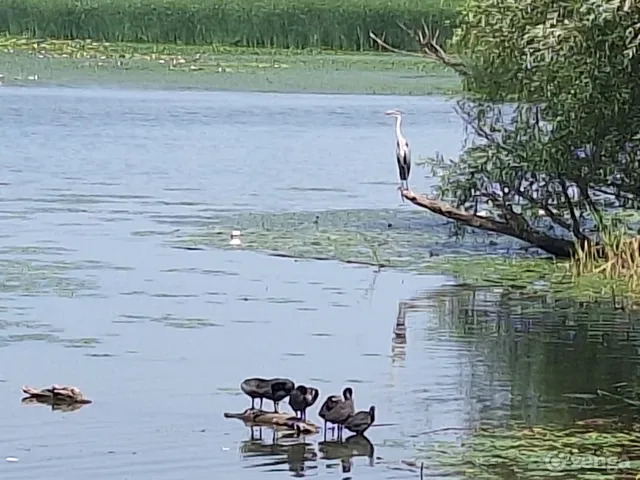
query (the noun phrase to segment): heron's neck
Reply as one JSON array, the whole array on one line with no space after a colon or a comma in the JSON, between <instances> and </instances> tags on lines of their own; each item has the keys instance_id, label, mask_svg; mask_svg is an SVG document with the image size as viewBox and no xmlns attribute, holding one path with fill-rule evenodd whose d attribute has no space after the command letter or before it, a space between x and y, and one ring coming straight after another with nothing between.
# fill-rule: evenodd
<instances>
[{"instance_id":1,"label":"heron's neck","mask_svg":"<svg viewBox=\"0 0 640 480\"><path fill-rule=\"evenodd\" d=\"M396 131L396 135L399 142L402 138L403 138L401 130L402 117L398 116L396 118L396 125L395 127Z\"/></svg>"}]
</instances>

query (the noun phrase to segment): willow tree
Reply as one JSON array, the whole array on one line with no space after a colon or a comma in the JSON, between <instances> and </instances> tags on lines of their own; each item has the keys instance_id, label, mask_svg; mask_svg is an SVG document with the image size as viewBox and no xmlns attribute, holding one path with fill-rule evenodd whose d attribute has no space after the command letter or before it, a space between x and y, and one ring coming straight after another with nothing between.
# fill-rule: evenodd
<instances>
[{"instance_id":1,"label":"willow tree","mask_svg":"<svg viewBox=\"0 0 640 480\"><path fill-rule=\"evenodd\" d=\"M467 0L461 8L458 30L447 48L458 56L449 55L427 28L406 31L414 36L425 58L436 60L458 72L463 78L464 92L457 109L472 135L458 159L433 158L426 161L441 182L432 196L404 192L404 196L415 204L467 226L508 235L522 240L558 257L571 256L577 244L600 242L599 229L613 213L623 208L638 208L640 196L640 7L635 0ZM371 37L382 46L395 52L399 51L381 40L372 32ZM483 215L476 214L478 205L483 205Z\"/></svg>"}]
</instances>

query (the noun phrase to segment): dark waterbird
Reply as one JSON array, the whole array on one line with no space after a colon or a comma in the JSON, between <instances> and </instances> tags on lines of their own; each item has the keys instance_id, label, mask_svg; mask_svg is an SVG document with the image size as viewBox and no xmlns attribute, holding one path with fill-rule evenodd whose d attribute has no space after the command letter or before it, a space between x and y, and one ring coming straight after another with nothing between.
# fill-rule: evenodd
<instances>
[{"instance_id":1,"label":"dark waterbird","mask_svg":"<svg viewBox=\"0 0 640 480\"><path fill-rule=\"evenodd\" d=\"M306 420L306 410L315 403L319 396L319 390L315 388L302 385L298 385L291 393L289 399L289 404L296 414L300 416L301 419Z\"/></svg>"},{"instance_id":2,"label":"dark waterbird","mask_svg":"<svg viewBox=\"0 0 640 480\"><path fill-rule=\"evenodd\" d=\"M278 403L290 395L294 388L294 384L291 380L284 378L274 378L270 379L256 378L250 378L243 381L240 386L242 391L252 399L252 408L255 408L255 399L260 399L260 408L262 408L263 400L265 399L273 401L274 405L274 411L278 413Z\"/></svg>"},{"instance_id":3,"label":"dark waterbird","mask_svg":"<svg viewBox=\"0 0 640 480\"><path fill-rule=\"evenodd\" d=\"M342 432L342 426L347 419L355 412L353 400L353 391L350 387L346 387L343 391L343 398L337 395L333 395L327 398L321 407L319 415L325 422L324 428L326 438L326 433L327 423L331 423L338 426L338 438L341 438Z\"/></svg>"},{"instance_id":4,"label":"dark waterbird","mask_svg":"<svg viewBox=\"0 0 640 480\"><path fill-rule=\"evenodd\" d=\"M375 419L375 406L370 406L369 411L360 411L354 414L350 417L344 422L344 428L356 434L362 434L374 423Z\"/></svg>"}]
</instances>

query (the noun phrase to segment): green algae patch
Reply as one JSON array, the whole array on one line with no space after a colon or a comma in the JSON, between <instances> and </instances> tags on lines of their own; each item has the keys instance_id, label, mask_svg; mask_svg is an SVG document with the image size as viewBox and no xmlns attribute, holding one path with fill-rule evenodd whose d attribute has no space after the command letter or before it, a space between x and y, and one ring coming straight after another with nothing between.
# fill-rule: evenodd
<instances>
[{"instance_id":1,"label":"green algae patch","mask_svg":"<svg viewBox=\"0 0 640 480\"><path fill-rule=\"evenodd\" d=\"M124 84L160 88L191 88L227 90L326 93L404 94L410 95L451 94L461 91L458 77L434 62L388 54L364 53L345 53L315 49L299 50L281 50L266 48L244 48L217 46L190 46L96 42L89 40L56 40L0 36L0 62L5 85L42 84Z\"/></svg>"},{"instance_id":2,"label":"green algae patch","mask_svg":"<svg viewBox=\"0 0 640 480\"><path fill-rule=\"evenodd\" d=\"M552 294L556 300L571 299L580 302L628 302L633 299L625 284L604 279L598 276L572 277L569 262L555 260L538 252L528 251L525 244L510 238L479 231L471 232L461 239L451 238L450 222L443 221L434 215L418 212L391 210L343 210L339 211L284 213L247 213L213 216L210 225L177 235L168 240L176 248L199 249L205 248L238 249L230 244L230 232L237 229L242 231L242 249L263 252L271 255L312 260L331 260L382 268L392 268L418 273L450 275L460 282L521 295L542 296Z\"/></svg>"}]
</instances>

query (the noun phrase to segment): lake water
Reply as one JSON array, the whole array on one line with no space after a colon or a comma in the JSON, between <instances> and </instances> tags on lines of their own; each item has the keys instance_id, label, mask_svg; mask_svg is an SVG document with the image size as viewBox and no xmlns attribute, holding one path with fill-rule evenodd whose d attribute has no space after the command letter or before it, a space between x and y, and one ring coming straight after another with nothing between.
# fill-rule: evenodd
<instances>
[{"instance_id":1,"label":"lake water","mask_svg":"<svg viewBox=\"0 0 640 480\"><path fill-rule=\"evenodd\" d=\"M456 287L452 278L345 264L272 257L256 251L224 248L184 249L167 240L177 235L190 235L229 214L284 215L313 213L330 219L350 208L375 222L390 216L423 215L398 200L392 121L381 114L392 107L407 111L405 131L416 157L437 153L456 155L464 134L450 101L441 98L312 95L6 87L0 89L1 201L0 392L2 434L0 476L17 480L41 475L69 480L93 478L205 479L221 475L239 480L296 476L379 479L418 478L417 465L424 460L424 478L481 478L470 470L477 428L506 429L567 426L618 408L595 397L596 389L612 390L618 382L633 382L638 374L637 318L607 308L519 296L517 292ZM223 418L223 412L240 412L251 403L239 390L240 381L249 376L283 376L320 388L322 398L310 411L310 419L319 422L316 410L324 397L352 385L358 410L376 405L379 425L341 445L317 437L274 439L267 428L256 441L242 421ZM56 383L77 384L95 403L69 413L20 404L22 384L40 387ZM432 182L416 166L412 178L413 189L425 191ZM515 478L484 467L485 478Z\"/></svg>"}]
</instances>

